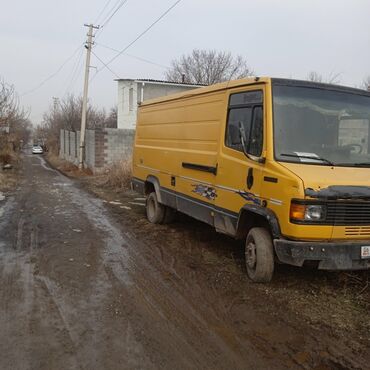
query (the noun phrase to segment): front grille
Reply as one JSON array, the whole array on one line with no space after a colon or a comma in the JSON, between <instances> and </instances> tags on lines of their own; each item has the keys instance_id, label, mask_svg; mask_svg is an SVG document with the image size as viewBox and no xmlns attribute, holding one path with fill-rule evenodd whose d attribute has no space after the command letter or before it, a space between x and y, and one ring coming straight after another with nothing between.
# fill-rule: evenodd
<instances>
[{"instance_id":1,"label":"front grille","mask_svg":"<svg viewBox=\"0 0 370 370\"><path fill-rule=\"evenodd\" d=\"M370 202L327 202L327 210L325 223L335 225L370 225Z\"/></svg>"},{"instance_id":2,"label":"front grille","mask_svg":"<svg viewBox=\"0 0 370 370\"><path fill-rule=\"evenodd\" d=\"M369 236L370 238L370 226L347 226L349 227L345 227L345 235L348 236Z\"/></svg>"}]
</instances>

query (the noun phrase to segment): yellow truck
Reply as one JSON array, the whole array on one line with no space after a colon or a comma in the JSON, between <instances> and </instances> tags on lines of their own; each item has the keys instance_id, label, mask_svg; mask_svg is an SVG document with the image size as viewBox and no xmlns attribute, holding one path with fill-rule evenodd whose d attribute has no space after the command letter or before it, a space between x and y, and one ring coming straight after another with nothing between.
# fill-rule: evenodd
<instances>
[{"instance_id":1,"label":"yellow truck","mask_svg":"<svg viewBox=\"0 0 370 370\"><path fill-rule=\"evenodd\" d=\"M133 188L145 194L147 218L153 223L165 223L172 220L177 210L213 226L217 231L245 241L245 257L248 276L255 282L267 282L271 280L276 262L300 266L307 264L328 270L346 270L369 269L370 262L370 93L359 89L304 81L258 77L222 83L144 102L139 106L133 158Z\"/></svg>"}]
</instances>

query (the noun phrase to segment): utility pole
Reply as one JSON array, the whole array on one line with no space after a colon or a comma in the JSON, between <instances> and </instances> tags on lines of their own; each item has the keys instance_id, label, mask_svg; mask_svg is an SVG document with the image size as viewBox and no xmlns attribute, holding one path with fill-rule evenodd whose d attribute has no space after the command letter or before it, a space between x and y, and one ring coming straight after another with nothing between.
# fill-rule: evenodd
<instances>
[{"instance_id":1,"label":"utility pole","mask_svg":"<svg viewBox=\"0 0 370 370\"><path fill-rule=\"evenodd\" d=\"M79 164L79 168L83 169L84 164L85 150L85 143L86 121L87 107L88 93L89 73L90 65L91 51L93 43L93 29L99 29L99 27L92 24L86 24L83 26L88 27L87 41L84 47L87 49L86 56L85 72L84 83L83 97L82 112L81 122L80 137Z\"/></svg>"},{"instance_id":2,"label":"utility pole","mask_svg":"<svg viewBox=\"0 0 370 370\"><path fill-rule=\"evenodd\" d=\"M57 97L52 97L53 101L53 105L54 115L57 110L59 102L59 98Z\"/></svg>"}]
</instances>

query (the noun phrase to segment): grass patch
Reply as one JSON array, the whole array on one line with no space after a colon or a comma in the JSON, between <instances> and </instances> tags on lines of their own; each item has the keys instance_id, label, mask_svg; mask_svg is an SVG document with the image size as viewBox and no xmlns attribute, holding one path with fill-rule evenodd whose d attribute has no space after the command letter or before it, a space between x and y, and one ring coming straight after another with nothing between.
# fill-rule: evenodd
<instances>
[{"instance_id":1,"label":"grass patch","mask_svg":"<svg viewBox=\"0 0 370 370\"><path fill-rule=\"evenodd\" d=\"M106 169L105 168L104 173L97 176L97 184L101 186L107 186L117 191L126 190L130 188L132 174L132 158L128 156L128 158L120 160L114 163Z\"/></svg>"},{"instance_id":2,"label":"grass patch","mask_svg":"<svg viewBox=\"0 0 370 370\"><path fill-rule=\"evenodd\" d=\"M17 173L19 161L20 161L19 154L14 152L7 148L3 148L0 152L0 191L10 191L14 189L16 185L17 181ZM3 166L8 164L12 165L11 169L3 170Z\"/></svg>"},{"instance_id":3,"label":"grass patch","mask_svg":"<svg viewBox=\"0 0 370 370\"><path fill-rule=\"evenodd\" d=\"M132 158L130 157L120 160L105 168L98 173L94 175L90 169L79 170L77 166L49 152L46 158L49 163L55 168L69 177L78 178L85 177L87 181L91 181L96 187L107 187L114 191L121 191L130 189L132 173Z\"/></svg>"},{"instance_id":4,"label":"grass patch","mask_svg":"<svg viewBox=\"0 0 370 370\"><path fill-rule=\"evenodd\" d=\"M81 172L79 169L76 165L63 159L59 158L59 156L51 152L48 152L46 159L51 165L51 166L55 168L64 174L70 177L77 178L89 176L92 176L93 172L89 169L83 169Z\"/></svg>"}]
</instances>

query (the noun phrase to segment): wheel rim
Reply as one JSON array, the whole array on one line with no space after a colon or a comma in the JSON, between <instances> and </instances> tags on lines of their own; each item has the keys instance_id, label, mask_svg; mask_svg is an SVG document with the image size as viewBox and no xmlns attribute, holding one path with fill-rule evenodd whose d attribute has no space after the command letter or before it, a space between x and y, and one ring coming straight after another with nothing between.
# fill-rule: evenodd
<instances>
[{"instance_id":1,"label":"wheel rim","mask_svg":"<svg viewBox=\"0 0 370 370\"><path fill-rule=\"evenodd\" d=\"M246 260L247 267L252 270L255 270L257 260L256 255L256 246L254 241L252 240L247 243L245 252Z\"/></svg>"},{"instance_id":2,"label":"wheel rim","mask_svg":"<svg viewBox=\"0 0 370 370\"><path fill-rule=\"evenodd\" d=\"M147 206L148 214L149 218L153 218L153 217L155 213L155 203L153 199L149 197Z\"/></svg>"}]
</instances>

